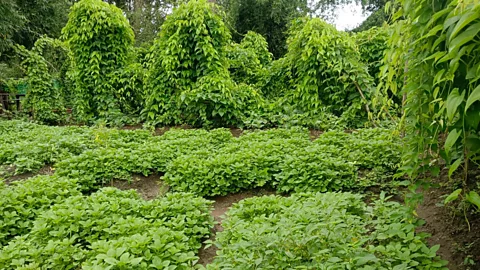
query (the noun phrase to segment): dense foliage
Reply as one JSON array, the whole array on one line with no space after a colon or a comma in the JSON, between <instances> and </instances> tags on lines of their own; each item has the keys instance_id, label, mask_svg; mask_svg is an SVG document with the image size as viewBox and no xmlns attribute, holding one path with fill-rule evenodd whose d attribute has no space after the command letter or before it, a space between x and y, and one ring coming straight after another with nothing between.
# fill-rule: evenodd
<instances>
[{"instance_id":1,"label":"dense foliage","mask_svg":"<svg viewBox=\"0 0 480 270\"><path fill-rule=\"evenodd\" d=\"M266 69L272 61L272 56L268 49L268 44L264 37L257 33L249 31L239 44L233 44L227 48L227 55L229 62L229 70L232 77L237 83L257 84L263 77L265 75Z\"/></svg>"},{"instance_id":2,"label":"dense foliage","mask_svg":"<svg viewBox=\"0 0 480 270\"><path fill-rule=\"evenodd\" d=\"M145 110L146 117L155 123L170 124L187 123L197 125L233 125L238 124L238 120L245 111L247 104L255 99L256 91L248 87L238 87L230 78L227 67L226 46L230 38L230 34L220 16L212 10L212 5L204 0L195 0L179 7L166 21L158 39L153 47L153 58L147 80L147 85L149 93Z\"/></svg>"},{"instance_id":3,"label":"dense foliage","mask_svg":"<svg viewBox=\"0 0 480 270\"><path fill-rule=\"evenodd\" d=\"M299 23L289 40L289 47L286 57L290 63L294 92L294 97L302 108L306 110L314 110L322 106L326 106L328 110L338 115L345 113L355 115L362 109L362 105L367 103L366 99L372 87L372 79L368 74L367 67L360 60L360 55L353 40L348 34L338 31L332 26L319 19L310 19Z\"/></svg>"},{"instance_id":4,"label":"dense foliage","mask_svg":"<svg viewBox=\"0 0 480 270\"><path fill-rule=\"evenodd\" d=\"M438 176L443 162L449 167L448 177L463 167L464 188L466 189L468 169L476 165L480 148L478 132L480 118L478 112L480 104L479 62L480 4L476 1L405 1L401 0L393 33L390 39L391 48L387 54L385 61L388 65L384 68L384 78L386 87L395 94L403 96L405 108L404 121L410 144L405 156L405 171L414 178L428 171L434 176ZM467 197L471 203L480 206L479 195L474 192ZM400 88L397 78L401 78L404 85Z\"/></svg>"},{"instance_id":5,"label":"dense foliage","mask_svg":"<svg viewBox=\"0 0 480 270\"><path fill-rule=\"evenodd\" d=\"M225 230L217 235L218 255L208 269L248 269L253 266L257 269L403 269L411 268L426 269L446 269L446 261L442 261L436 254L439 246L428 247L425 241L426 235L422 233L415 233L415 228L422 223L414 218L404 206L394 202L389 202L383 197L370 205L364 203L361 196L348 193L298 193L289 197L269 196L246 199L235 205L228 211L226 220L222 224Z\"/></svg>"},{"instance_id":6,"label":"dense foliage","mask_svg":"<svg viewBox=\"0 0 480 270\"><path fill-rule=\"evenodd\" d=\"M364 63L367 64L370 76L374 78L377 85L380 71L380 68L384 65L383 61L384 53L387 48L388 30L386 27L381 28L373 27L366 31L361 32L354 34L354 38L358 46L361 58Z\"/></svg>"},{"instance_id":7,"label":"dense foliage","mask_svg":"<svg viewBox=\"0 0 480 270\"><path fill-rule=\"evenodd\" d=\"M396 172L400 161L400 139L387 129L364 129L352 132L330 131L312 139L307 129L278 129L259 131L245 131L240 137L233 137L229 129L201 130L172 129L159 136L153 136L148 132L82 127L51 127L17 121L1 121L0 126L5 149L14 149L3 154L2 166L18 166L20 172L34 169L21 164L35 164L36 169L48 162L54 169L54 175L37 177L0 189L7 219L1 229L3 246L0 250L0 268L94 269L110 267L143 269L166 268L190 269L198 261L197 252L213 225L213 218L210 214L211 203L181 191L187 191L205 196L223 195L251 188L270 186L281 192L363 190L372 186L395 187L391 175ZM333 263L352 264L366 268L422 265L422 269L441 269L444 264L435 254L437 247L430 249L423 243L424 235L414 233L417 222L406 209L397 204L382 199L368 207L358 194L301 194L288 197L266 197L247 200L233 207L223 225L225 229L219 236L220 254L209 269L244 268L253 261L259 268L280 267L283 263L305 267ZM149 201L144 201L134 192L102 187L114 179L130 180L133 173L151 174L155 172L165 173L163 179L174 193ZM327 257L312 255L326 248L331 249ZM326 241L317 242L319 235L328 236Z\"/></svg>"},{"instance_id":8,"label":"dense foliage","mask_svg":"<svg viewBox=\"0 0 480 270\"><path fill-rule=\"evenodd\" d=\"M81 266L86 269L110 268L163 269L189 269L197 260L195 253L200 248L202 239L209 235L214 220L209 214L210 202L200 198L196 198L190 194L168 194L166 197L150 201L141 200L135 191L121 191L111 188L106 188L89 196L73 196L55 205L38 216L30 233L12 241L0 251L0 265L3 269L22 267L28 269L41 267L47 269L77 269Z\"/></svg>"},{"instance_id":9,"label":"dense foliage","mask_svg":"<svg viewBox=\"0 0 480 270\"><path fill-rule=\"evenodd\" d=\"M32 116L33 120L51 124L60 122L65 112L65 104L70 100L69 83L66 73L70 62L68 49L61 41L46 37L42 37L36 41L32 50L27 50L21 46L16 48L17 52L24 58L22 64L27 79L26 82L28 86L25 99L23 102L24 107Z\"/></svg>"},{"instance_id":10,"label":"dense foliage","mask_svg":"<svg viewBox=\"0 0 480 270\"><path fill-rule=\"evenodd\" d=\"M349 134L342 131L334 131L323 134L312 142L306 129L280 129L264 131L247 132L238 138L233 137L229 130L219 129L210 131L173 129L160 136L153 136L144 131L124 131L101 128L59 127L50 127L8 121L0 124L4 131L2 147L9 150L1 154L0 165L14 167L18 173L37 170L48 164L54 167L57 175L68 178L77 179L82 191L96 190L115 179L131 180L132 173L147 175L157 172L165 173L163 179L174 191L185 191L207 196L222 195L255 187L271 186L283 192L306 190L321 191L360 190L370 186L395 184L388 182L396 171L400 158L401 139L386 129L367 129ZM43 132L41 138L35 135Z\"/></svg>"},{"instance_id":11,"label":"dense foliage","mask_svg":"<svg viewBox=\"0 0 480 270\"><path fill-rule=\"evenodd\" d=\"M47 35L54 38L59 37L62 28L67 21L68 13L68 9L72 2L68 0L42 1L44 0L4 0L0 6L0 31L1 35L0 42L0 60L2 60L2 54L8 52L14 44L22 45L29 49L32 48L37 39L43 35Z\"/></svg>"},{"instance_id":12,"label":"dense foliage","mask_svg":"<svg viewBox=\"0 0 480 270\"><path fill-rule=\"evenodd\" d=\"M300 126L312 128L326 128L363 127L367 124L368 101L371 83L356 47L351 37L318 19L298 18L302 14L325 8L326 1L314 7L305 2L267 1L260 11L275 10L271 15L281 21L282 27L264 33L259 29L260 34L249 29L241 35L241 41L237 44L232 41L222 8L205 0L181 1L160 1L154 4L144 0L110 1L125 11L99 0L80 0L72 7L67 24L63 30L64 43L60 41L50 42L56 46L46 54L35 48L31 51L23 50L26 60L24 79L18 74L12 78L16 64L1 65L2 75L0 88L13 92L26 80L29 94L36 94L37 98L26 98L23 108L33 119L48 123L106 123L114 127L144 121L150 126L184 124L207 127L224 127L231 126L255 128ZM177 6L164 22L160 17L153 24L163 26L155 31L159 36L151 43L142 43L141 47L133 48L133 33L127 17L138 35L151 35L151 29L139 29L138 20L143 6ZM288 53L285 57L272 62L272 55L267 48L272 45L269 38L282 28L281 47ZM235 13L235 9L246 7L234 1L219 1L229 16ZM286 22L290 18L297 18L288 31ZM335 49L338 44L342 44L340 50ZM293 12L291 16L283 14Z\"/></svg>"},{"instance_id":13,"label":"dense foliage","mask_svg":"<svg viewBox=\"0 0 480 270\"><path fill-rule=\"evenodd\" d=\"M120 113L120 105L118 101L120 97L117 70L124 68L127 63L128 55L134 40L133 32L127 20L120 9L99 0L82 0L74 5L69 16L69 21L62 31L72 54L72 74L74 82L74 107L76 116L81 120L89 120L94 117L106 119Z\"/></svg>"},{"instance_id":14,"label":"dense foliage","mask_svg":"<svg viewBox=\"0 0 480 270\"><path fill-rule=\"evenodd\" d=\"M293 268L403 269L407 268L444 269L445 263L435 255L437 247L427 248L424 235L414 233L419 222L405 208L382 197L378 200L344 193L298 194L294 192L369 192L406 185L405 177L412 179L411 192L431 178L448 179L453 192L445 198L444 204L461 198L464 217L480 208L478 173L480 113L480 3L475 0L395 0L356 0L371 17L351 33L339 31L327 22L334 8L351 0L288 1L284 0L48 0L4 0L0 6L0 113L2 118L27 118L38 123L69 125L65 127L45 126L22 121L0 121L0 177L8 179L0 187L0 268L11 269L191 269L197 262L197 251L213 226L209 202L191 195L214 196L265 187L294 196L258 198L244 201L232 208L219 239L220 255L208 269ZM134 174L159 175L172 193L147 203L134 193L104 187L119 180L131 181ZM187 130L172 128L160 136L152 136L156 126L176 126L212 129ZM144 123L145 130L128 131L104 128ZM42 170L54 174L11 182ZM236 137L224 127L251 129ZM419 195L408 194L406 203L418 202ZM25 94L19 107L11 100Z\"/></svg>"},{"instance_id":15,"label":"dense foliage","mask_svg":"<svg viewBox=\"0 0 480 270\"><path fill-rule=\"evenodd\" d=\"M54 176L38 176L26 181L13 183L13 186L4 186L1 182L0 193L1 200L0 207L0 211L2 214L0 218L0 245L4 245L14 237L23 235L28 233L33 225L33 221L53 204L62 202L71 196L81 195L78 189L77 183L71 179L61 178Z\"/></svg>"},{"instance_id":16,"label":"dense foliage","mask_svg":"<svg viewBox=\"0 0 480 270\"><path fill-rule=\"evenodd\" d=\"M0 124L0 143L2 150L0 153L0 163L2 164L14 166L16 173L31 172L37 171L47 164L51 165L74 155L78 155L87 150L92 149L97 149L111 145L120 144L134 140L140 140L150 135L146 132L139 131L131 132L101 128L96 129L77 127L52 127L39 125L17 121L2 121Z\"/></svg>"}]
</instances>

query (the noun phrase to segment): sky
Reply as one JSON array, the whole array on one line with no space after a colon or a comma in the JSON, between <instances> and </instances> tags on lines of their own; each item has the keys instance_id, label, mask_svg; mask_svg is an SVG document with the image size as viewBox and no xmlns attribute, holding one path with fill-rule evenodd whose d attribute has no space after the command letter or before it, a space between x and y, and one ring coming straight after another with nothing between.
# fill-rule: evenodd
<instances>
[{"instance_id":1,"label":"sky","mask_svg":"<svg viewBox=\"0 0 480 270\"><path fill-rule=\"evenodd\" d=\"M337 18L334 20L334 24L338 30L351 30L357 26L366 19L367 15L363 14L361 6L354 3L343 6L342 8L338 8L336 11Z\"/></svg>"}]
</instances>

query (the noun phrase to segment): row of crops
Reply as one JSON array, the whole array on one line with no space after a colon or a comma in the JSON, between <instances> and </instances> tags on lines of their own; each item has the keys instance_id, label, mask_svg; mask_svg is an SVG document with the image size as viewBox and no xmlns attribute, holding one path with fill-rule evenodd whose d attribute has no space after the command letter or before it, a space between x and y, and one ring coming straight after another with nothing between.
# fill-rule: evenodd
<instances>
[{"instance_id":1,"label":"row of crops","mask_svg":"<svg viewBox=\"0 0 480 270\"><path fill-rule=\"evenodd\" d=\"M130 131L101 128L69 127L52 127L14 121L5 121L0 124L2 135L0 162L15 168L16 174L38 170L47 164L52 165L57 175L78 180L84 191L92 191L115 179L130 180L133 173L148 175L156 172L165 173L164 181L176 191L192 192L204 196L224 195L244 189L266 186L274 187L280 192L357 190L388 183L386 180L395 172L400 159L401 141L386 129L367 129L348 133L333 131L324 133L317 139L312 141L307 129L278 129L254 132L247 131L241 136L237 138L232 135L229 129L197 130L172 129L161 136L152 136L149 132L142 130Z\"/></svg>"},{"instance_id":2,"label":"row of crops","mask_svg":"<svg viewBox=\"0 0 480 270\"><path fill-rule=\"evenodd\" d=\"M390 188L396 185L392 178L399 162L402 141L388 129L368 129L351 132L325 132L314 140L305 129L280 129L260 131L247 131L235 138L228 129L204 130L173 129L158 137L142 130L131 131L101 128L73 127L52 127L17 121L0 121L0 162L4 175L34 172L46 165L53 167L54 175L35 177L0 186L0 269L188 269L205 267L211 269L442 269L447 264L435 254L439 246L429 247L424 243L427 235L414 232L421 223L408 208L390 200L384 194L368 203L365 196L347 192L363 191L372 187ZM223 224L224 231L217 235L218 256L207 266L198 265L198 252L214 225L210 196L224 195L256 187L269 187L290 196L272 196L247 199L231 207ZM150 174L161 173L170 190L166 195L146 202L134 191L123 191L105 186L114 179L130 180L134 173Z\"/></svg>"}]
</instances>

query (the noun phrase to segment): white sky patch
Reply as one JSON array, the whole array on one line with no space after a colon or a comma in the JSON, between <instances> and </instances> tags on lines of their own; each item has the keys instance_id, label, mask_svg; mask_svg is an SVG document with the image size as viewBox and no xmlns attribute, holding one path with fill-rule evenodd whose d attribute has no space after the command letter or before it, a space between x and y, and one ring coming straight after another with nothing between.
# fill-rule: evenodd
<instances>
[{"instance_id":1,"label":"white sky patch","mask_svg":"<svg viewBox=\"0 0 480 270\"><path fill-rule=\"evenodd\" d=\"M337 16L333 23L338 30L350 30L354 28L364 21L368 16L368 14L363 14L361 5L353 3L338 8L335 12L336 16Z\"/></svg>"}]
</instances>

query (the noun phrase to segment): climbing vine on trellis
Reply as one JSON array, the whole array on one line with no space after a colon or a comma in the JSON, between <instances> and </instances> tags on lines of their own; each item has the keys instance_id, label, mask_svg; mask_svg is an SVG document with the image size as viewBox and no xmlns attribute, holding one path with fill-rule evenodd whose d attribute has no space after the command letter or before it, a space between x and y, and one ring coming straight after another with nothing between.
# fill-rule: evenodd
<instances>
[{"instance_id":1,"label":"climbing vine on trellis","mask_svg":"<svg viewBox=\"0 0 480 270\"><path fill-rule=\"evenodd\" d=\"M69 15L69 20L62 32L71 51L72 57L72 75L74 82L74 111L77 118L83 120L88 120L94 117L107 119L120 114L121 86L116 72L124 68L127 64L134 40L134 33L121 9L100 0L81 0L73 6Z\"/></svg>"}]
</instances>

